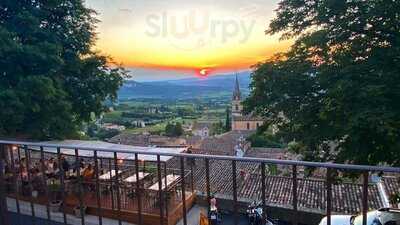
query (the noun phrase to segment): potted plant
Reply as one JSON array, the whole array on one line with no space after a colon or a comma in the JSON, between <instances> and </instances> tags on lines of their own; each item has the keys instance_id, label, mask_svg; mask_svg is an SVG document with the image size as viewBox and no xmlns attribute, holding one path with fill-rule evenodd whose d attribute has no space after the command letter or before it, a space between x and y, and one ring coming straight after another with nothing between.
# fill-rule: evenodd
<instances>
[{"instance_id":1,"label":"potted plant","mask_svg":"<svg viewBox=\"0 0 400 225\"><path fill-rule=\"evenodd\" d=\"M48 183L48 188L50 200L49 205L51 211L54 212L59 212L62 204L61 197L61 186L60 184L53 181L49 185Z\"/></svg>"},{"instance_id":2,"label":"potted plant","mask_svg":"<svg viewBox=\"0 0 400 225\"><path fill-rule=\"evenodd\" d=\"M391 195L389 200L393 207L398 208L400 208L400 193L398 192L396 193L395 193Z\"/></svg>"},{"instance_id":3,"label":"potted plant","mask_svg":"<svg viewBox=\"0 0 400 225\"><path fill-rule=\"evenodd\" d=\"M82 206L82 211L80 205L78 205L74 207L74 214L76 217L81 218L85 215L87 208L86 206Z\"/></svg>"}]
</instances>

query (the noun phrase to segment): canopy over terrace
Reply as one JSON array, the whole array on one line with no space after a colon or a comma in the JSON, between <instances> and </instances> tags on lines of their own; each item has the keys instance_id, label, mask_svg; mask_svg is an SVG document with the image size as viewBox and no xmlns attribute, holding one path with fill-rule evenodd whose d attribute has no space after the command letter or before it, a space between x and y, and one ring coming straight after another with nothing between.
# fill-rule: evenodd
<instances>
[{"instance_id":1,"label":"canopy over terrace","mask_svg":"<svg viewBox=\"0 0 400 225\"><path fill-rule=\"evenodd\" d=\"M79 156L86 157L93 157L95 152L88 150L82 150L78 148L85 148L83 149L100 148L112 150L120 150L127 151L132 150L132 154L126 153L118 153L117 158L125 160L134 160L135 158L134 151L143 151L151 153L181 153L187 150L187 147L177 147L173 148L169 147L168 148L158 147L147 147L124 145L120 144L116 144L100 141L71 140L65 140L61 141L57 141L39 142L38 144L44 145L77 146ZM139 154L137 158L141 161L156 162L157 160L157 155L149 155ZM113 152L108 152L98 151L97 156L101 158L113 158L114 156ZM75 154L75 149L65 148L61 148L60 151L62 154L74 156ZM57 153L57 149L54 147L44 147L43 150L50 153ZM174 156L170 156L160 155L160 162L166 162ZM39 150L39 147L35 146L27 146L31 149L35 150Z\"/></svg>"}]
</instances>

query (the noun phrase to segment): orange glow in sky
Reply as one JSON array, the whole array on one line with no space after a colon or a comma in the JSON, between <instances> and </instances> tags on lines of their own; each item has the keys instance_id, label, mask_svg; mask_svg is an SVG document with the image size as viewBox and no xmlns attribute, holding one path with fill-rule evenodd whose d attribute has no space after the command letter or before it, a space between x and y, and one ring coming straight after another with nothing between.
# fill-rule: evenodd
<instances>
[{"instance_id":1,"label":"orange glow in sky","mask_svg":"<svg viewBox=\"0 0 400 225\"><path fill-rule=\"evenodd\" d=\"M277 0L266 1L256 0L228 0L219 2L206 0L200 2L188 0L154 0L150 1L130 0L86 0L87 5L99 13L98 18L102 21L97 25L98 39L95 48L110 56L118 63L130 68L143 68L180 71L191 71L203 76L223 71L230 71L247 69L251 66L270 57L278 52L285 51L292 42L288 41L279 41L279 36L267 36L264 32L274 15L273 11L277 6Z\"/></svg>"}]
</instances>

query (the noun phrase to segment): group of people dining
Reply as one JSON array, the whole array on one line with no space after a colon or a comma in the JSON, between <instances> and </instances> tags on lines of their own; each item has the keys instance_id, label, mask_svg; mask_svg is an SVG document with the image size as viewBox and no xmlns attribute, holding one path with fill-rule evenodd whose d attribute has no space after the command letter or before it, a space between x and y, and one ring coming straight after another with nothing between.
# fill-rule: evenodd
<instances>
[{"instance_id":1,"label":"group of people dining","mask_svg":"<svg viewBox=\"0 0 400 225\"><path fill-rule=\"evenodd\" d=\"M13 164L7 163L4 168L4 173L9 183L9 187L14 186L10 184L16 181L20 183L23 194L29 194L27 190L32 189L31 191L37 191L40 193L44 192L44 185L53 180L58 180L63 173L65 180L73 179L77 177L77 171L78 167L83 182L91 182L94 178L95 172L94 168L90 162L85 162L83 158L72 165L66 158L65 155L61 155L60 160L58 160L52 157L45 159L33 160L28 164L26 158L23 158L14 160Z\"/></svg>"}]
</instances>

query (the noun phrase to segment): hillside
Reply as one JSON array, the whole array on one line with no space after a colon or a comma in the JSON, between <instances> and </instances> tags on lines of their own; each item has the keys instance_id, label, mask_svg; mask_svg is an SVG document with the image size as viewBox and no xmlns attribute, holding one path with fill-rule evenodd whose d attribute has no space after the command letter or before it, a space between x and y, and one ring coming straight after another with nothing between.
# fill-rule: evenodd
<instances>
[{"instance_id":1,"label":"hillside","mask_svg":"<svg viewBox=\"0 0 400 225\"><path fill-rule=\"evenodd\" d=\"M131 80L127 81L119 91L119 99L148 98L184 99L204 97L223 97L230 98L233 88L235 75L231 74L226 75L221 75L204 78L189 78L177 80L158 81L150 82L138 82ZM243 72L238 75L239 82L243 93L246 95L248 92L248 88L250 81L250 76L249 72Z\"/></svg>"}]
</instances>

